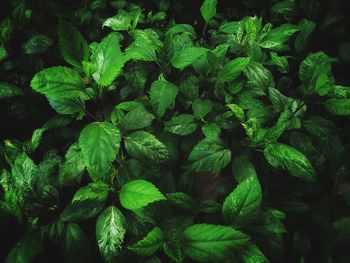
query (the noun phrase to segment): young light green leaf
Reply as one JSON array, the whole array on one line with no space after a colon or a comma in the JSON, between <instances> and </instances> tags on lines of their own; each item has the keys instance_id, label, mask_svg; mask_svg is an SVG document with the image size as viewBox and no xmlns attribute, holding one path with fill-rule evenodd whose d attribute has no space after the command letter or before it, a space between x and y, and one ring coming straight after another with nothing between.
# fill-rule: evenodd
<instances>
[{"instance_id":1,"label":"young light green leaf","mask_svg":"<svg viewBox=\"0 0 350 263\"><path fill-rule=\"evenodd\" d=\"M223 143L219 138L215 138L211 139L207 138L198 143L192 150L189 155L187 160L187 164L185 167L191 171L198 172L214 172L219 171L223 168L227 166L231 159L231 152Z\"/></svg>"},{"instance_id":2,"label":"young light green leaf","mask_svg":"<svg viewBox=\"0 0 350 263\"><path fill-rule=\"evenodd\" d=\"M162 245L164 241L164 238L162 230L158 227L155 227L141 240L134 244L128 247L128 249L137 254L141 256L146 257L153 255Z\"/></svg>"},{"instance_id":3,"label":"young light green leaf","mask_svg":"<svg viewBox=\"0 0 350 263\"><path fill-rule=\"evenodd\" d=\"M205 55L207 51L207 49L199 47L188 47L186 48L181 50L175 53L171 61L172 64L175 68L182 69L192 64L196 61L201 57Z\"/></svg>"},{"instance_id":4,"label":"young light green leaf","mask_svg":"<svg viewBox=\"0 0 350 263\"><path fill-rule=\"evenodd\" d=\"M128 136L125 140L125 147L128 154L139 161L160 163L168 160L170 157L168 150L164 144L157 139L154 135L144 131L137 131Z\"/></svg>"},{"instance_id":5,"label":"young light green leaf","mask_svg":"<svg viewBox=\"0 0 350 263\"><path fill-rule=\"evenodd\" d=\"M121 204L125 209L134 210L139 209L153 202L158 201L165 200L165 197L154 184L142 179L138 179L130 182L124 185L121 189L119 195L119 199Z\"/></svg>"},{"instance_id":6,"label":"young light green leaf","mask_svg":"<svg viewBox=\"0 0 350 263\"><path fill-rule=\"evenodd\" d=\"M237 78L248 65L250 62L250 58L248 57L239 57L229 62L222 68L218 74L217 79L218 82L227 82L232 81Z\"/></svg>"},{"instance_id":7,"label":"young light green leaf","mask_svg":"<svg viewBox=\"0 0 350 263\"><path fill-rule=\"evenodd\" d=\"M210 21L216 14L217 0L204 0L204 1L200 8L200 11L206 23L209 23Z\"/></svg>"},{"instance_id":8,"label":"young light green leaf","mask_svg":"<svg viewBox=\"0 0 350 263\"><path fill-rule=\"evenodd\" d=\"M95 181L106 180L105 176L109 170L111 163L114 161L119 150L121 138L120 133L116 126L110 123L104 122L96 122L88 124L81 132L79 139L79 143L87 169L91 178Z\"/></svg>"},{"instance_id":9,"label":"young light green leaf","mask_svg":"<svg viewBox=\"0 0 350 263\"><path fill-rule=\"evenodd\" d=\"M162 117L165 113L167 109L171 106L175 104L175 99L178 93L178 87L171 83L165 80L157 80L152 83L150 91L150 101L153 107L154 112L155 112L158 117Z\"/></svg>"},{"instance_id":10,"label":"young light green leaf","mask_svg":"<svg viewBox=\"0 0 350 263\"><path fill-rule=\"evenodd\" d=\"M184 252L190 257L196 261L201 262L219 261L225 258L229 253L233 249L242 247L249 241L249 237L239 231L227 226L216 225L206 224L197 224L189 227L183 233L183 244L182 244Z\"/></svg>"},{"instance_id":11,"label":"young light green leaf","mask_svg":"<svg viewBox=\"0 0 350 263\"><path fill-rule=\"evenodd\" d=\"M264 150L264 155L266 159L270 165L276 168L281 168L288 171L292 175L299 178L310 181L315 181L315 172L313 167L309 160L300 152L291 146L279 143L269 144Z\"/></svg>"},{"instance_id":12,"label":"young light green leaf","mask_svg":"<svg viewBox=\"0 0 350 263\"><path fill-rule=\"evenodd\" d=\"M89 60L89 49L88 44L79 31L71 24L61 19L60 18L58 28L58 33L59 43L63 58L68 63L74 66L78 67L82 67L82 62Z\"/></svg>"},{"instance_id":13,"label":"young light green leaf","mask_svg":"<svg viewBox=\"0 0 350 263\"><path fill-rule=\"evenodd\" d=\"M274 29L273 29L267 33L267 34L261 41L259 45L264 48L274 48L286 42L292 35L298 31L299 31L299 27L295 25L289 24L284 24Z\"/></svg>"},{"instance_id":14,"label":"young light green leaf","mask_svg":"<svg viewBox=\"0 0 350 263\"><path fill-rule=\"evenodd\" d=\"M109 18L103 23L102 28L105 27L110 27L112 30L117 31L121 31L128 30L131 26L131 16L130 18L129 14L121 14Z\"/></svg>"},{"instance_id":15,"label":"young light green leaf","mask_svg":"<svg viewBox=\"0 0 350 263\"><path fill-rule=\"evenodd\" d=\"M123 242L126 231L126 220L124 216L119 209L114 206L109 206L98 218L96 224L96 237L99 249L101 254L105 261L109 263L113 262L118 255L122 247Z\"/></svg>"},{"instance_id":16,"label":"young light green leaf","mask_svg":"<svg viewBox=\"0 0 350 263\"><path fill-rule=\"evenodd\" d=\"M327 110L332 113L332 114L345 116L350 115L350 99L337 99L333 98L326 101L325 105Z\"/></svg>"},{"instance_id":17,"label":"young light green leaf","mask_svg":"<svg viewBox=\"0 0 350 263\"><path fill-rule=\"evenodd\" d=\"M222 213L224 218L227 223L234 226L234 227L241 228L248 225L253 222L256 218L260 210L262 198L261 187L259 182L256 176L248 176L242 181L238 185L233 192L230 193L225 200L222 207Z\"/></svg>"},{"instance_id":18,"label":"young light green leaf","mask_svg":"<svg viewBox=\"0 0 350 263\"><path fill-rule=\"evenodd\" d=\"M93 63L96 68L96 72L92 74L93 78L99 85L106 86L110 85L115 79L119 74L123 67L125 62L126 62L124 58L120 49L119 40L115 33L111 33L102 40L94 52L91 57Z\"/></svg>"},{"instance_id":19,"label":"young light green leaf","mask_svg":"<svg viewBox=\"0 0 350 263\"><path fill-rule=\"evenodd\" d=\"M109 191L110 190L108 185L100 182L98 183L91 183L86 186L80 188L74 195L73 200L72 198L72 203L77 203L90 200L95 200L103 202L107 199Z\"/></svg>"},{"instance_id":20,"label":"young light green leaf","mask_svg":"<svg viewBox=\"0 0 350 263\"><path fill-rule=\"evenodd\" d=\"M74 98L86 98L86 94L84 93L85 87L82 77L75 71L66 67L58 66L45 69L37 73L34 77L31 82L31 87L36 91L47 96L49 98L55 99Z\"/></svg>"},{"instance_id":21,"label":"young light green leaf","mask_svg":"<svg viewBox=\"0 0 350 263\"><path fill-rule=\"evenodd\" d=\"M180 114L182 115L175 116L168 122L167 122L165 126L165 130L177 135L184 136L192 133L196 130L198 125L193 115L189 114Z\"/></svg>"}]
</instances>

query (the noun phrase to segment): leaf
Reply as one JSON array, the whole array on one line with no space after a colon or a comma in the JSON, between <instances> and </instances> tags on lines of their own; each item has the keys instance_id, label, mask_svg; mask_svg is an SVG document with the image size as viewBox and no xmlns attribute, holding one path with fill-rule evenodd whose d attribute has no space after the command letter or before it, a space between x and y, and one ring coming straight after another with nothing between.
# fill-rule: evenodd
<instances>
[{"instance_id":1,"label":"leaf","mask_svg":"<svg viewBox=\"0 0 350 263\"><path fill-rule=\"evenodd\" d=\"M193 101L192 105L192 109L195 117L199 119L201 119L205 117L211 111L213 107L213 104L211 100L206 99L204 100L201 99L197 99Z\"/></svg>"},{"instance_id":2,"label":"leaf","mask_svg":"<svg viewBox=\"0 0 350 263\"><path fill-rule=\"evenodd\" d=\"M260 43L259 42L260 47L267 48L274 48L286 42L292 35L298 31L299 31L299 27L295 25L289 24L284 24L280 26L269 31L266 36L262 39Z\"/></svg>"},{"instance_id":3,"label":"leaf","mask_svg":"<svg viewBox=\"0 0 350 263\"><path fill-rule=\"evenodd\" d=\"M165 80L157 80L152 83L150 90L150 101L153 107L154 112L155 112L158 117L162 117L165 113L167 109L171 106L175 104L175 99L178 93L178 87L171 83Z\"/></svg>"},{"instance_id":4,"label":"leaf","mask_svg":"<svg viewBox=\"0 0 350 263\"><path fill-rule=\"evenodd\" d=\"M119 199L121 204L125 209L134 210L139 209L153 202L157 201L166 200L165 196L160 192L156 186L151 183L147 181L142 179L138 179L130 182L124 185L120 191L119 195Z\"/></svg>"},{"instance_id":5,"label":"leaf","mask_svg":"<svg viewBox=\"0 0 350 263\"><path fill-rule=\"evenodd\" d=\"M260 249L255 245L251 243L249 243L249 244L242 249L241 248L240 255L242 262L249 263L266 263L270 262L268 260Z\"/></svg>"},{"instance_id":6,"label":"leaf","mask_svg":"<svg viewBox=\"0 0 350 263\"><path fill-rule=\"evenodd\" d=\"M279 143L274 144L269 144L264 150L264 155L266 159L270 165L276 168L280 168L288 171L292 175L299 178L309 181L315 181L315 172L310 162L304 155L294 148L290 146Z\"/></svg>"},{"instance_id":7,"label":"leaf","mask_svg":"<svg viewBox=\"0 0 350 263\"><path fill-rule=\"evenodd\" d=\"M165 130L178 135L183 136L188 135L192 133L196 130L198 125L197 124L195 119L193 115L187 114L180 114L182 115L175 116L168 122L167 122L165 126Z\"/></svg>"},{"instance_id":8,"label":"leaf","mask_svg":"<svg viewBox=\"0 0 350 263\"><path fill-rule=\"evenodd\" d=\"M121 136L119 130L113 124L106 122L95 122L87 125L81 132L79 138L79 143L86 166L90 176L94 181L102 181L106 179L105 177L109 169L111 164L116 158L120 146Z\"/></svg>"},{"instance_id":9,"label":"leaf","mask_svg":"<svg viewBox=\"0 0 350 263\"><path fill-rule=\"evenodd\" d=\"M82 67L82 62L89 60L89 49L88 44L79 31L71 24L61 19L60 18L58 28L58 38L60 47L64 60L69 64L78 67Z\"/></svg>"},{"instance_id":10,"label":"leaf","mask_svg":"<svg viewBox=\"0 0 350 263\"><path fill-rule=\"evenodd\" d=\"M0 99L9 98L14 97L19 95L23 95L24 93L21 89L14 85L9 83L4 82L0 82Z\"/></svg>"},{"instance_id":11,"label":"leaf","mask_svg":"<svg viewBox=\"0 0 350 263\"><path fill-rule=\"evenodd\" d=\"M331 63L332 59L327 55L323 52L316 52L318 53L309 54L302 62L299 69L299 77L302 83L308 91L309 90L313 90L320 75L324 74L328 77L331 73Z\"/></svg>"},{"instance_id":12,"label":"leaf","mask_svg":"<svg viewBox=\"0 0 350 263\"><path fill-rule=\"evenodd\" d=\"M247 178L253 176L257 176L254 166L246 155L237 155L233 160L232 167L232 171L235 178L239 183L246 179Z\"/></svg>"},{"instance_id":13,"label":"leaf","mask_svg":"<svg viewBox=\"0 0 350 263\"><path fill-rule=\"evenodd\" d=\"M239 76L248 65L250 62L250 58L248 57L239 57L229 62L224 66L222 68L219 72L217 78L218 83L232 81L239 77Z\"/></svg>"},{"instance_id":14,"label":"leaf","mask_svg":"<svg viewBox=\"0 0 350 263\"><path fill-rule=\"evenodd\" d=\"M96 200L102 202L103 202L107 199L109 190L109 186L103 183L91 183L84 187L81 187L74 195L73 200L72 198L72 203L81 202L91 200Z\"/></svg>"},{"instance_id":15,"label":"leaf","mask_svg":"<svg viewBox=\"0 0 350 263\"><path fill-rule=\"evenodd\" d=\"M65 99L48 98L51 107L58 113L65 115L69 115L79 113L85 114L84 113L85 104L83 100L79 98L75 98Z\"/></svg>"},{"instance_id":16,"label":"leaf","mask_svg":"<svg viewBox=\"0 0 350 263\"><path fill-rule=\"evenodd\" d=\"M167 199L172 205L185 209L193 209L195 205L195 200L189 195L185 193L179 192L173 192L175 193L170 193L166 194Z\"/></svg>"},{"instance_id":17,"label":"leaf","mask_svg":"<svg viewBox=\"0 0 350 263\"><path fill-rule=\"evenodd\" d=\"M285 56L278 56L277 53L273 52L270 53L271 57L271 64L276 66L279 71L279 72L283 73L287 73L289 70L289 64L287 58L289 57Z\"/></svg>"},{"instance_id":18,"label":"leaf","mask_svg":"<svg viewBox=\"0 0 350 263\"><path fill-rule=\"evenodd\" d=\"M227 226L216 225L206 224L198 224L188 227L183 233L183 248L185 253L194 260L199 262L218 261L225 258L229 253L233 249L238 248L243 246L249 241L249 237L239 231Z\"/></svg>"},{"instance_id":19,"label":"leaf","mask_svg":"<svg viewBox=\"0 0 350 263\"><path fill-rule=\"evenodd\" d=\"M223 168L227 166L231 159L231 151L225 147L225 146L219 138L211 139L206 138L198 143L192 150L189 155L187 161L188 163L185 168L189 169L189 171L200 172L214 172L219 171Z\"/></svg>"},{"instance_id":20,"label":"leaf","mask_svg":"<svg viewBox=\"0 0 350 263\"><path fill-rule=\"evenodd\" d=\"M141 256L146 257L153 255L162 245L164 240L163 232L162 231L159 227L155 227L141 240L134 244L128 247L128 249L137 254Z\"/></svg>"},{"instance_id":21,"label":"leaf","mask_svg":"<svg viewBox=\"0 0 350 263\"><path fill-rule=\"evenodd\" d=\"M131 26L131 17L127 14L120 14L109 18L103 23L102 28L105 27L109 27L113 30L116 31L120 31L129 30L129 29Z\"/></svg>"},{"instance_id":22,"label":"leaf","mask_svg":"<svg viewBox=\"0 0 350 263\"><path fill-rule=\"evenodd\" d=\"M100 253L106 262L114 262L115 258L119 255L123 243L126 230L126 220L124 216L119 209L114 206L109 206L105 211L101 213L97 220L96 225L96 237Z\"/></svg>"},{"instance_id":23,"label":"leaf","mask_svg":"<svg viewBox=\"0 0 350 263\"><path fill-rule=\"evenodd\" d=\"M337 99L333 98L326 101L325 104L326 109L333 114L337 115L344 116L350 115L350 99Z\"/></svg>"},{"instance_id":24,"label":"leaf","mask_svg":"<svg viewBox=\"0 0 350 263\"><path fill-rule=\"evenodd\" d=\"M150 126L154 118L154 115L145 110L143 107L137 107L126 114L124 122L124 128L127 130L136 130L144 128Z\"/></svg>"},{"instance_id":25,"label":"leaf","mask_svg":"<svg viewBox=\"0 0 350 263\"><path fill-rule=\"evenodd\" d=\"M204 1L200 8L200 13L201 11L202 16L206 22L207 23L211 22L210 21L216 14L217 0L204 0Z\"/></svg>"},{"instance_id":26,"label":"leaf","mask_svg":"<svg viewBox=\"0 0 350 263\"><path fill-rule=\"evenodd\" d=\"M59 174L59 182L60 186L71 185L69 184L79 183L82 175L85 169L85 164L82 153L79 147L79 143L73 143L69 148L65 156L65 160L64 162L60 164L59 171L58 176Z\"/></svg>"},{"instance_id":27,"label":"leaf","mask_svg":"<svg viewBox=\"0 0 350 263\"><path fill-rule=\"evenodd\" d=\"M153 135L147 132L143 131L137 131L128 136L125 140L125 146L126 150L130 156L140 161L160 163L167 161L170 157L167 147L161 142Z\"/></svg>"},{"instance_id":28,"label":"leaf","mask_svg":"<svg viewBox=\"0 0 350 263\"><path fill-rule=\"evenodd\" d=\"M49 98L55 99L74 98L86 98L85 90L85 86L82 77L75 71L66 67L58 66L45 69L37 73L34 77L31 82L31 87L36 91L47 96Z\"/></svg>"},{"instance_id":29,"label":"leaf","mask_svg":"<svg viewBox=\"0 0 350 263\"><path fill-rule=\"evenodd\" d=\"M22 45L22 48L25 54L36 54L44 52L48 50L52 45L54 43L52 39L45 35L37 34L39 35L35 35L32 37Z\"/></svg>"},{"instance_id":30,"label":"leaf","mask_svg":"<svg viewBox=\"0 0 350 263\"><path fill-rule=\"evenodd\" d=\"M36 257L36 256L42 252L43 240L42 234L39 228L28 231L25 235L12 249L4 262L7 263L29 263L33 261Z\"/></svg>"},{"instance_id":31,"label":"leaf","mask_svg":"<svg viewBox=\"0 0 350 263\"><path fill-rule=\"evenodd\" d=\"M96 72L92 74L93 78L99 85L106 86L110 85L115 79L119 74L123 67L125 62L126 62L124 58L120 49L119 40L116 34L112 33L103 39L94 51L91 57L91 60L96 69Z\"/></svg>"},{"instance_id":32,"label":"leaf","mask_svg":"<svg viewBox=\"0 0 350 263\"><path fill-rule=\"evenodd\" d=\"M256 176L249 176L242 180L238 185L233 192L228 195L225 200L222 207L222 213L224 218L227 223L233 225L234 227L241 228L248 225L253 222L256 218L260 210L262 199L261 187L259 182Z\"/></svg>"},{"instance_id":33,"label":"leaf","mask_svg":"<svg viewBox=\"0 0 350 263\"><path fill-rule=\"evenodd\" d=\"M220 137L220 133L221 133L220 127L216 124L215 123L212 123L208 124L204 124L201 129L206 138L211 139L215 139Z\"/></svg>"},{"instance_id":34,"label":"leaf","mask_svg":"<svg viewBox=\"0 0 350 263\"><path fill-rule=\"evenodd\" d=\"M205 55L207 51L207 49L198 47L188 47L186 48L181 50L175 53L171 61L171 63L175 68L179 69L183 69L188 66L191 65L201 57Z\"/></svg>"}]
</instances>

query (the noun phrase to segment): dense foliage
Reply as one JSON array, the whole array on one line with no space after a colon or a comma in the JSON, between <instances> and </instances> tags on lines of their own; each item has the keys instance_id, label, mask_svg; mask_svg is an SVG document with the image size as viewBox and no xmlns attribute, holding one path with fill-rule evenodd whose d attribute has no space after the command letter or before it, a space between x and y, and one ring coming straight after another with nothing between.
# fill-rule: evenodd
<instances>
[{"instance_id":1,"label":"dense foliage","mask_svg":"<svg viewBox=\"0 0 350 263\"><path fill-rule=\"evenodd\" d=\"M0 261L8 263L47 262L231 262L254 263L277 262L350 262L350 154L349 144L350 86L350 39L349 2L306 0L179 1L161 0L144 1L106 0L82 1L10 0L1 4L0 37L0 107L1 111L0 184Z\"/></svg>"}]
</instances>

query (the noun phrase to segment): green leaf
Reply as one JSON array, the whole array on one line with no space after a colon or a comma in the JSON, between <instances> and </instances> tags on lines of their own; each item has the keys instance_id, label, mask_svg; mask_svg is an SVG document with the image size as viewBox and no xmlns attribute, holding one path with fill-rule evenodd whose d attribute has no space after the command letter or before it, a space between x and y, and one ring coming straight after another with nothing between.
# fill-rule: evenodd
<instances>
[{"instance_id":1,"label":"green leaf","mask_svg":"<svg viewBox=\"0 0 350 263\"><path fill-rule=\"evenodd\" d=\"M243 122L245 118L245 114L242 108L235 104L227 104L226 106L232 111L237 119L241 122Z\"/></svg>"},{"instance_id":2,"label":"green leaf","mask_svg":"<svg viewBox=\"0 0 350 263\"><path fill-rule=\"evenodd\" d=\"M109 186L103 183L91 183L84 187L81 187L74 195L73 200L72 198L72 203L81 202L91 200L96 200L100 202L104 202L107 199L109 190Z\"/></svg>"},{"instance_id":3,"label":"green leaf","mask_svg":"<svg viewBox=\"0 0 350 263\"><path fill-rule=\"evenodd\" d=\"M7 263L28 263L33 262L36 256L42 252L43 240L42 234L39 228L31 230L14 246L4 262Z\"/></svg>"},{"instance_id":4,"label":"green leaf","mask_svg":"<svg viewBox=\"0 0 350 263\"><path fill-rule=\"evenodd\" d=\"M167 199L172 205L185 209L190 210L188 209L193 209L195 205L195 200L189 195L185 193L180 192L176 192L174 193L170 193L166 194Z\"/></svg>"},{"instance_id":5,"label":"green leaf","mask_svg":"<svg viewBox=\"0 0 350 263\"><path fill-rule=\"evenodd\" d=\"M62 186L68 185L76 183L79 183L85 169L85 164L82 153L79 147L79 143L73 143L69 148L65 156L65 160L64 162L60 164L59 171L58 176L59 174L59 184Z\"/></svg>"},{"instance_id":6,"label":"green leaf","mask_svg":"<svg viewBox=\"0 0 350 263\"><path fill-rule=\"evenodd\" d=\"M280 26L269 31L266 36L262 39L260 43L259 42L260 47L267 48L274 48L286 42L292 35L298 31L299 31L299 27L295 25L289 24L284 24Z\"/></svg>"},{"instance_id":7,"label":"green leaf","mask_svg":"<svg viewBox=\"0 0 350 263\"><path fill-rule=\"evenodd\" d=\"M216 14L217 0L204 0L204 1L200 8L200 13L201 11L202 16L206 22L207 23L211 22L210 21Z\"/></svg>"},{"instance_id":8,"label":"green leaf","mask_svg":"<svg viewBox=\"0 0 350 263\"><path fill-rule=\"evenodd\" d=\"M171 106L175 104L175 99L178 93L178 87L171 83L165 80L157 80L152 83L150 90L150 101L153 107L154 112L155 112L158 117L162 117L165 113L167 109Z\"/></svg>"},{"instance_id":9,"label":"green leaf","mask_svg":"<svg viewBox=\"0 0 350 263\"><path fill-rule=\"evenodd\" d=\"M106 86L110 85L120 73L126 61L125 60L120 49L119 40L115 33L111 33L103 39L94 51L91 57L91 61L96 69L96 72L92 74L93 78L99 85Z\"/></svg>"},{"instance_id":10,"label":"green leaf","mask_svg":"<svg viewBox=\"0 0 350 263\"><path fill-rule=\"evenodd\" d=\"M200 99L197 99L193 101L192 105L192 109L195 117L199 119L201 119L205 117L212 109L213 108L213 104L211 100L205 99L204 100Z\"/></svg>"},{"instance_id":11,"label":"green leaf","mask_svg":"<svg viewBox=\"0 0 350 263\"><path fill-rule=\"evenodd\" d=\"M125 140L125 146L126 150L130 156L140 161L152 162L159 163L169 160L170 156L168 150L165 145L161 142L153 135L147 132L143 131L137 131L128 136Z\"/></svg>"},{"instance_id":12,"label":"green leaf","mask_svg":"<svg viewBox=\"0 0 350 263\"><path fill-rule=\"evenodd\" d=\"M0 99L9 98L14 97L19 95L23 95L24 93L21 89L14 85L9 83L4 82L0 82Z\"/></svg>"},{"instance_id":13,"label":"green leaf","mask_svg":"<svg viewBox=\"0 0 350 263\"><path fill-rule=\"evenodd\" d=\"M55 99L74 98L86 98L85 90L85 86L82 77L75 71L66 67L58 66L45 69L37 73L34 77L31 82L31 87L36 91L47 96L49 98Z\"/></svg>"},{"instance_id":14,"label":"green leaf","mask_svg":"<svg viewBox=\"0 0 350 263\"><path fill-rule=\"evenodd\" d=\"M154 115L150 113L142 107L137 107L126 114L124 122L124 128L127 130L136 130L144 128L150 126L154 118Z\"/></svg>"},{"instance_id":15,"label":"green leaf","mask_svg":"<svg viewBox=\"0 0 350 263\"><path fill-rule=\"evenodd\" d=\"M110 27L112 30L117 31L122 31L129 30L129 29L131 26L131 17L127 14L121 14L109 18L103 23L102 28L105 27Z\"/></svg>"},{"instance_id":16,"label":"green leaf","mask_svg":"<svg viewBox=\"0 0 350 263\"><path fill-rule=\"evenodd\" d=\"M101 254L103 258L106 262L114 262L116 258L119 254L123 244L124 238L126 231L126 220L124 216L119 209L114 206L109 206L105 211L101 213L97 220L96 225L96 237L99 249Z\"/></svg>"},{"instance_id":17,"label":"green leaf","mask_svg":"<svg viewBox=\"0 0 350 263\"><path fill-rule=\"evenodd\" d=\"M283 73L287 73L289 69L289 64L287 58L289 57L285 56L278 56L277 53L273 52L270 53L271 57L271 61L270 64L273 65L275 65L279 71L279 72Z\"/></svg>"},{"instance_id":18,"label":"green leaf","mask_svg":"<svg viewBox=\"0 0 350 263\"><path fill-rule=\"evenodd\" d=\"M124 185L120 191L119 195L119 199L122 206L127 209L132 210L139 209L153 202L157 201L166 200L165 196L161 193L157 187L151 183L147 181L142 179L138 179L130 182Z\"/></svg>"},{"instance_id":19,"label":"green leaf","mask_svg":"<svg viewBox=\"0 0 350 263\"><path fill-rule=\"evenodd\" d=\"M319 77L324 74L324 75L329 76L331 73L331 63L332 59L327 55L323 52L316 52L318 53L309 54L302 62L299 69L299 77L302 83L308 91L309 90L313 90Z\"/></svg>"},{"instance_id":20,"label":"green leaf","mask_svg":"<svg viewBox=\"0 0 350 263\"><path fill-rule=\"evenodd\" d=\"M137 254L144 257L147 257L152 255L162 246L164 239L163 233L161 229L157 227L155 227L141 240L134 244L128 247L128 249Z\"/></svg>"},{"instance_id":21,"label":"green leaf","mask_svg":"<svg viewBox=\"0 0 350 263\"><path fill-rule=\"evenodd\" d=\"M229 194L223 203L222 212L224 218L227 223L233 225L234 227L241 228L248 225L253 222L256 218L260 210L262 199L261 187L259 182L256 176L249 176L239 183L239 184L234 191Z\"/></svg>"},{"instance_id":22,"label":"green leaf","mask_svg":"<svg viewBox=\"0 0 350 263\"><path fill-rule=\"evenodd\" d=\"M246 155L238 155L240 156L236 156L233 160L232 167L232 171L235 178L239 183L243 181L245 179L252 176L257 176L254 166Z\"/></svg>"},{"instance_id":23,"label":"green leaf","mask_svg":"<svg viewBox=\"0 0 350 263\"><path fill-rule=\"evenodd\" d=\"M65 115L70 115L78 113L84 114L84 110L85 106L84 100L77 98L60 99L58 98L48 98L51 107L58 113Z\"/></svg>"},{"instance_id":24,"label":"green leaf","mask_svg":"<svg viewBox=\"0 0 350 263\"><path fill-rule=\"evenodd\" d=\"M209 123L211 124L204 124L201 129L206 138L211 139L215 139L220 137L221 132L220 128L217 124L213 123Z\"/></svg>"},{"instance_id":25,"label":"green leaf","mask_svg":"<svg viewBox=\"0 0 350 263\"><path fill-rule=\"evenodd\" d=\"M248 65L250 62L250 58L248 57L239 57L229 62L224 66L222 68L218 74L217 79L218 82L227 82L232 81L239 77L239 76Z\"/></svg>"},{"instance_id":26,"label":"green leaf","mask_svg":"<svg viewBox=\"0 0 350 263\"><path fill-rule=\"evenodd\" d=\"M276 168L280 168L288 171L292 175L299 178L310 181L315 181L315 172L309 160L300 152L294 148L290 146L279 143L274 144L269 144L264 150L264 155L266 159L270 165Z\"/></svg>"},{"instance_id":27,"label":"green leaf","mask_svg":"<svg viewBox=\"0 0 350 263\"><path fill-rule=\"evenodd\" d=\"M61 19L60 18L58 28L58 38L60 47L64 60L68 63L74 66L78 67L82 67L82 62L89 60L89 49L88 44L79 31L71 24Z\"/></svg>"},{"instance_id":28,"label":"green leaf","mask_svg":"<svg viewBox=\"0 0 350 263\"><path fill-rule=\"evenodd\" d=\"M168 122L167 122L165 126L165 130L177 135L184 136L192 133L196 130L198 125L197 124L195 119L193 115L187 114L180 114L182 115L175 116Z\"/></svg>"},{"instance_id":29,"label":"green leaf","mask_svg":"<svg viewBox=\"0 0 350 263\"><path fill-rule=\"evenodd\" d=\"M35 35L32 37L22 45L22 50L23 48L24 53L29 54L34 54L41 53L47 51L50 47L54 43L52 39L45 35L44 35L38 34L40 35Z\"/></svg>"},{"instance_id":30,"label":"green leaf","mask_svg":"<svg viewBox=\"0 0 350 263\"><path fill-rule=\"evenodd\" d=\"M185 253L190 257L196 261L201 262L215 261L217 262L223 259L228 256L231 250L237 248L244 246L248 241L249 237L239 231L227 226L216 225L206 224L196 224L186 229L183 234L183 248Z\"/></svg>"},{"instance_id":31,"label":"green leaf","mask_svg":"<svg viewBox=\"0 0 350 263\"><path fill-rule=\"evenodd\" d=\"M121 136L119 131L116 126L110 123L104 122L95 122L87 125L81 132L79 138L79 143L86 166L90 176L94 181L98 181L105 180L105 177L110 168L111 164L116 158L120 146Z\"/></svg>"},{"instance_id":32,"label":"green leaf","mask_svg":"<svg viewBox=\"0 0 350 263\"><path fill-rule=\"evenodd\" d=\"M240 256L242 260L242 262L247 263L266 263L270 262L268 260L260 249L255 245L251 243L250 243L243 248L242 248L240 252Z\"/></svg>"},{"instance_id":33,"label":"green leaf","mask_svg":"<svg viewBox=\"0 0 350 263\"><path fill-rule=\"evenodd\" d=\"M171 61L171 63L174 67L179 69L183 69L188 66L193 64L195 62L201 57L205 55L207 51L207 49L198 47L188 47L186 48L181 50L175 53Z\"/></svg>"},{"instance_id":34,"label":"green leaf","mask_svg":"<svg viewBox=\"0 0 350 263\"><path fill-rule=\"evenodd\" d=\"M223 168L227 166L231 159L231 151L225 147L222 141L218 138L212 139L206 138L198 143L192 150L189 155L187 160L188 164L185 167L191 171L198 172L214 172L219 171Z\"/></svg>"},{"instance_id":35,"label":"green leaf","mask_svg":"<svg viewBox=\"0 0 350 263\"><path fill-rule=\"evenodd\" d=\"M333 114L338 115L345 116L350 115L350 99L337 99L333 98L335 99L330 99L326 101L325 106L327 110Z\"/></svg>"}]
</instances>

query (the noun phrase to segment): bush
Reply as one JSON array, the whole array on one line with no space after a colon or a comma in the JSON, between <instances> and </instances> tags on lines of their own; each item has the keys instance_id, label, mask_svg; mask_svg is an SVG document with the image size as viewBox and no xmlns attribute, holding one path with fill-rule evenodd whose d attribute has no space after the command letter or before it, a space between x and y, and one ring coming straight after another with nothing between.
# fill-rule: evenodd
<instances>
[{"instance_id":1,"label":"bush","mask_svg":"<svg viewBox=\"0 0 350 263\"><path fill-rule=\"evenodd\" d=\"M0 196L1 243L0 260L6 262L243 262L349 262L350 226L349 148L350 80L348 73L350 50L347 1L319 2L315 0L285 1L220 1L215 0L195 1L189 6L187 1L160 0L132 2L123 0L65 1L13 1L4 4L5 16L0 23L0 90L2 121Z\"/></svg>"}]
</instances>

